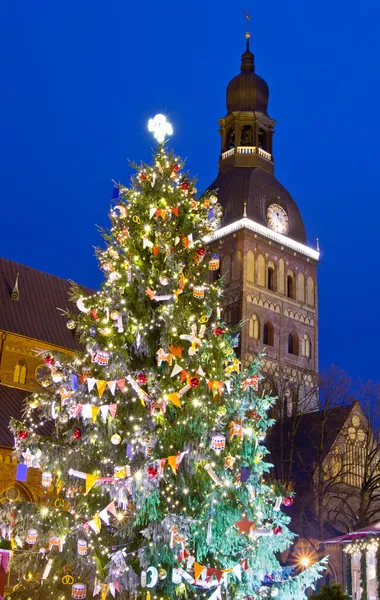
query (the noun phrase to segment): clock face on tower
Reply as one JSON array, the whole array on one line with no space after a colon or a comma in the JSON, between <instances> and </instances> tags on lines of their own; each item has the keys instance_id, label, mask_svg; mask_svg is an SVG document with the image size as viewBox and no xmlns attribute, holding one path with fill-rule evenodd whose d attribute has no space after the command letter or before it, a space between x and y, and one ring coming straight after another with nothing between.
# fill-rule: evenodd
<instances>
[{"instance_id":1,"label":"clock face on tower","mask_svg":"<svg viewBox=\"0 0 380 600\"><path fill-rule=\"evenodd\" d=\"M274 231L283 234L287 233L289 225L288 216L286 212L280 205L276 204L271 204L267 210L267 218L269 227Z\"/></svg>"}]
</instances>

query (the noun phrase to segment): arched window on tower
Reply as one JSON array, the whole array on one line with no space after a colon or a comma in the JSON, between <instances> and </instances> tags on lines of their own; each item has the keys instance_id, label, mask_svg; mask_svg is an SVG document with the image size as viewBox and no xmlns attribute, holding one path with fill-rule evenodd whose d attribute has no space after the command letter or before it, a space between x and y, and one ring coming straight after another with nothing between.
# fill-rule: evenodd
<instances>
[{"instance_id":1,"label":"arched window on tower","mask_svg":"<svg viewBox=\"0 0 380 600\"><path fill-rule=\"evenodd\" d=\"M311 358L311 341L308 335L306 334L305 333L302 339L302 349L301 347L302 356L309 358Z\"/></svg>"},{"instance_id":2,"label":"arched window on tower","mask_svg":"<svg viewBox=\"0 0 380 600\"><path fill-rule=\"evenodd\" d=\"M274 330L273 326L271 322L267 321L264 325L263 330L263 343L267 346L273 346L274 344Z\"/></svg>"},{"instance_id":3,"label":"arched window on tower","mask_svg":"<svg viewBox=\"0 0 380 600\"><path fill-rule=\"evenodd\" d=\"M292 271L289 271L287 277L287 297L290 298L295 299L295 292L296 294L295 285L295 279L294 275Z\"/></svg>"},{"instance_id":4,"label":"arched window on tower","mask_svg":"<svg viewBox=\"0 0 380 600\"><path fill-rule=\"evenodd\" d=\"M248 282L253 283L254 283L254 266L255 268L254 259L254 255L252 251L253 250L249 250L246 257L247 271L246 275L247 279Z\"/></svg>"},{"instance_id":5,"label":"arched window on tower","mask_svg":"<svg viewBox=\"0 0 380 600\"><path fill-rule=\"evenodd\" d=\"M265 261L264 257L261 255L259 255L257 261L257 282L259 286L265 287L266 284Z\"/></svg>"},{"instance_id":6,"label":"arched window on tower","mask_svg":"<svg viewBox=\"0 0 380 600\"><path fill-rule=\"evenodd\" d=\"M299 355L299 339L297 334L295 333L289 333L288 338L288 353L294 355Z\"/></svg>"},{"instance_id":7,"label":"arched window on tower","mask_svg":"<svg viewBox=\"0 0 380 600\"><path fill-rule=\"evenodd\" d=\"M276 279L275 266L273 262L269 262L268 264L267 271L267 288L272 291L275 291L276 287Z\"/></svg>"},{"instance_id":8,"label":"arched window on tower","mask_svg":"<svg viewBox=\"0 0 380 600\"><path fill-rule=\"evenodd\" d=\"M230 149L235 147L235 131L233 127L232 127L227 131L226 135L226 139L225 148L226 151Z\"/></svg>"},{"instance_id":9,"label":"arched window on tower","mask_svg":"<svg viewBox=\"0 0 380 600\"><path fill-rule=\"evenodd\" d=\"M26 361L22 359L18 361L18 362L15 366L13 374L13 382L16 383L24 384L26 383L27 371L27 365Z\"/></svg>"},{"instance_id":10,"label":"arched window on tower","mask_svg":"<svg viewBox=\"0 0 380 600\"><path fill-rule=\"evenodd\" d=\"M310 306L314 307L315 303L315 298L314 283L313 278L309 276L307 279L307 302Z\"/></svg>"},{"instance_id":11,"label":"arched window on tower","mask_svg":"<svg viewBox=\"0 0 380 600\"><path fill-rule=\"evenodd\" d=\"M250 319L249 324L249 337L253 339L259 339L260 335L260 324L258 316L255 314L253 314Z\"/></svg>"},{"instance_id":12,"label":"arched window on tower","mask_svg":"<svg viewBox=\"0 0 380 600\"><path fill-rule=\"evenodd\" d=\"M241 132L240 145L243 146L248 146L252 147L253 145L253 129L251 125L245 125L241 128Z\"/></svg>"},{"instance_id":13,"label":"arched window on tower","mask_svg":"<svg viewBox=\"0 0 380 600\"><path fill-rule=\"evenodd\" d=\"M267 150L266 145L266 133L261 127L258 132L258 147L264 150Z\"/></svg>"},{"instance_id":14,"label":"arched window on tower","mask_svg":"<svg viewBox=\"0 0 380 600\"><path fill-rule=\"evenodd\" d=\"M298 301L302 303L305 303L305 282L303 273L299 272L297 276L297 289Z\"/></svg>"}]
</instances>

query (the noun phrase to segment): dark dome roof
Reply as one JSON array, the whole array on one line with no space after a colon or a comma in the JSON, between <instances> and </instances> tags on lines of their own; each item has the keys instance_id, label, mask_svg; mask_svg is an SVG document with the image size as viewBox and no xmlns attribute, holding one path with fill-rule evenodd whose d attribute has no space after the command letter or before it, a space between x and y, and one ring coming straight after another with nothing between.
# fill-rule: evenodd
<instances>
[{"instance_id":1,"label":"dark dome roof","mask_svg":"<svg viewBox=\"0 0 380 600\"><path fill-rule=\"evenodd\" d=\"M254 56L249 49L249 39L247 39L247 47L246 52L242 54L241 73L232 79L228 85L226 97L227 109L228 113L239 111L258 111L266 114L267 110L269 95L269 89L267 83L259 76L255 73L254 60Z\"/></svg>"},{"instance_id":2,"label":"dark dome roof","mask_svg":"<svg viewBox=\"0 0 380 600\"><path fill-rule=\"evenodd\" d=\"M247 217L262 225L267 226L267 209L270 204L277 203L283 207L288 214L289 222L289 228L287 235L292 239L304 244L306 243L306 235L303 221L299 209L290 194L274 176L258 168L251 167L243 168L231 168L220 173L208 189L218 190L219 201L223 208L223 216L222 225L227 225L242 219L244 211L244 203L247 203Z\"/></svg>"}]
</instances>

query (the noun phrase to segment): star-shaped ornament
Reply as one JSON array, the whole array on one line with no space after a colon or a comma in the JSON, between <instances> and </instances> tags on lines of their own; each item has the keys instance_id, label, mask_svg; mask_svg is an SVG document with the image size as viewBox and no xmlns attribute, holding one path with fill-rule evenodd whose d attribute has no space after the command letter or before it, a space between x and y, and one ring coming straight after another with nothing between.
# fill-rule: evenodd
<instances>
[{"instance_id":1,"label":"star-shaped ornament","mask_svg":"<svg viewBox=\"0 0 380 600\"><path fill-rule=\"evenodd\" d=\"M229 452L228 454L224 460L225 464L225 468L230 469L232 469L236 460L236 457L233 457Z\"/></svg>"},{"instance_id":2,"label":"star-shaped ornament","mask_svg":"<svg viewBox=\"0 0 380 600\"><path fill-rule=\"evenodd\" d=\"M244 516L241 521L235 522L235 524L238 528L239 530L239 534L246 533L249 535L251 531L252 526L254 525L254 521L250 521Z\"/></svg>"}]
</instances>

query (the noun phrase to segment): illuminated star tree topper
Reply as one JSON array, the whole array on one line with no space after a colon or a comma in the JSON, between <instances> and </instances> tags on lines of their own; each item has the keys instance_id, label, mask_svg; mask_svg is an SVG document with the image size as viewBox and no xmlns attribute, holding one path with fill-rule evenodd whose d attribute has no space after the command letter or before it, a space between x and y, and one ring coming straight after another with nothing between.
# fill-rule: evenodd
<instances>
[{"instance_id":1,"label":"illuminated star tree topper","mask_svg":"<svg viewBox=\"0 0 380 600\"><path fill-rule=\"evenodd\" d=\"M157 114L153 119L149 119L148 124L148 130L153 133L154 138L161 144L165 141L165 137L173 135L173 128L171 124L167 120L165 116L161 114Z\"/></svg>"}]
</instances>

